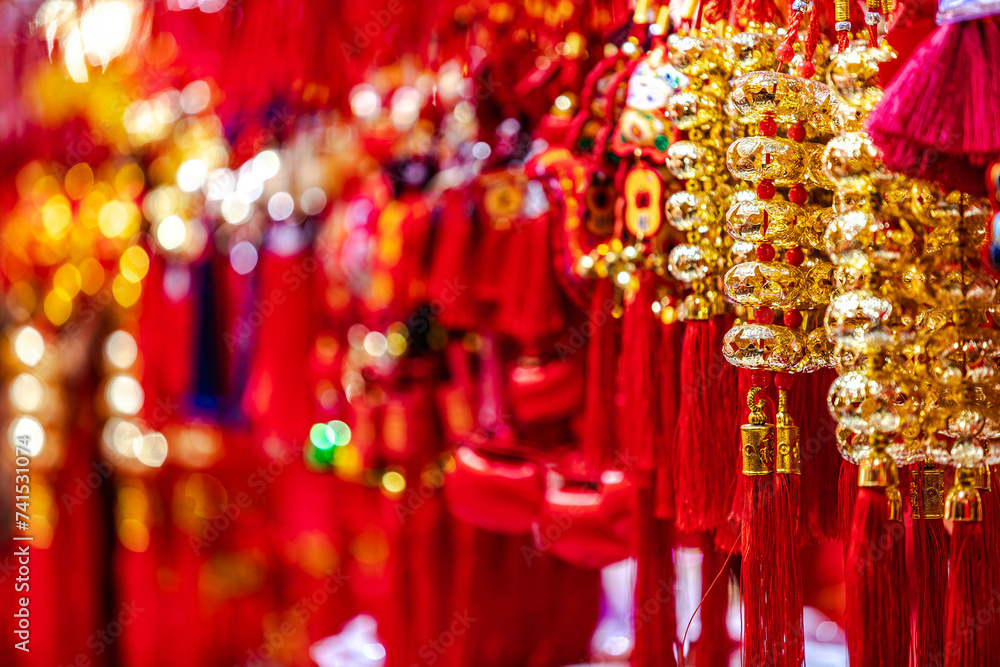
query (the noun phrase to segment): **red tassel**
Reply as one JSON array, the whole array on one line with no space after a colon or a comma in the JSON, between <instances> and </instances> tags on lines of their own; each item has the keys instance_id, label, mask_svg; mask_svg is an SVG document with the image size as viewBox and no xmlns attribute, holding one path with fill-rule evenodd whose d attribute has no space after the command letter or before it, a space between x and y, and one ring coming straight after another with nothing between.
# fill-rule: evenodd
<instances>
[{"instance_id":1,"label":"red tassel","mask_svg":"<svg viewBox=\"0 0 1000 667\"><path fill-rule=\"evenodd\" d=\"M475 328L477 317L471 289L475 242L475 226L463 192L455 191L448 193L439 211L439 221L435 228L433 251L428 278L427 295L432 304L437 304L439 323L447 329L460 330L471 330Z\"/></svg>"},{"instance_id":2,"label":"red tassel","mask_svg":"<svg viewBox=\"0 0 1000 667\"><path fill-rule=\"evenodd\" d=\"M986 638L991 664L1000 664L1000 632L996 618L1000 612L996 611L1000 608L1000 495L1000 481L991 469L991 489L980 493L983 503L983 519L982 523L986 552L989 558L983 587L987 589L989 610L993 617L990 622L991 630L986 633Z\"/></svg>"},{"instance_id":3,"label":"red tassel","mask_svg":"<svg viewBox=\"0 0 1000 667\"><path fill-rule=\"evenodd\" d=\"M642 272L639 288L626 303L622 321L622 347L619 379L624 400L626 420L622 427L627 429L622 447L628 463L635 462L643 471L653 468L655 449L662 438L663 429L661 407L657 400L657 391L661 386L661 362L659 358L662 324L652 309L653 303L657 301L657 276L650 272Z\"/></svg>"},{"instance_id":4,"label":"red tassel","mask_svg":"<svg viewBox=\"0 0 1000 667\"><path fill-rule=\"evenodd\" d=\"M638 516L637 575L635 589L635 645L630 661L633 667L675 667L677 663L675 658L676 628L675 574L672 549L673 530L669 523L656 518L654 510L655 502L655 477L652 483L648 481L638 492Z\"/></svg>"},{"instance_id":5,"label":"red tassel","mask_svg":"<svg viewBox=\"0 0 1000 667\"><path fill-rule=\"evenodd\" d=\"M842 460L840 465L838 501L839 513L839 532L846 558L850 540L854 511L857 495L858 466L846 460Z\"/></svg>"},{"instance_id":6,"label":"red tassel","mask_svg":"<svg viewBox=\"0 0 1000 667\"><path fill-rule=\"evenodd\" d=\"M722 339L728 327L725 317L703 321L686 321L681 360L680 380L681 392L677 439L677 528L683 532L713 531L723 525L733 501L733 481L739 470L739 411L740 394L736 368L728 363L722 355Z\"/></svg>"},{"instance_id":7,"label":"red tassel","mask_svg":"<svg viewBox=\"0 0 1000 667\"><path fill-rule=\"evenodd\" d=\"M790 667L802 665L804 659L801 576L794 537L794 522L790 516L791 494L787 475L770 474L745 477L745 501L742 529L742 546L741 585L744 609L743 664L754 667L771 666Z\"/></svg>"},{"instance_id":8,"label":"red tassel","mask_svg":"<svg viewBox=\"0 0 1000 667\"><path fill-rule=\"evenodd\" d=\"M550 215L544 214L538 218L515 221L507 248L503 275L499 281L504 284L500 306L495 322L497 330L511 336L526 346L537 344L544 338L560 332L564 327L564 299L555 275L550 242Z\"/></svg>"},{"instance_id":9,"label":"red tassel","mask_svg":"<svg viewBox=\"0 0 1000 667\"><path fill-rule=\"evenodd\" d=\"M910 531L909 576L913 620L911 664L917 666L931 665L943 655L948 561L948 535L941 519L923 518L924 504L919 499L912 511L918 515L913 517ZM910 484L916 486L916 495L911 497L922 499L925 476L923 464L911 467Z\"/></svg>"},{"instance_id":10,"label":"red tassel","mask_svg":"<svg viewBox=\"0 0 1000 667\"><path fill-rule=\"evenodd\" d=\"M800 526L803 539L809 541L838 539L840 535L839 528L839 505L829 500L837 497L841 456L836 448L835 424L826 407L826 397L835 371L825 369L814 373L798 376L797 386L789 393L793 415L799 422L800 431L801 477L801 501Z\"/></svg>"},{"instance_id":11,"label":"red tassel","mask_svg":"<svg viewBox=\"0 0 1000 667\"><path fill-rule=\"evenodd\" d=\"M991 21L971 21L939 27L918 49L888 87L881 103L868 118L868 129L884 155L884 162L889 169L917 177L938 180L950 187L957 187L974 194L983 194L982 168L1000 154L1000 126L993 120L1000 116L1000 81L996 75L1000 64L1000 28Z\"/></svg>"},{"instance_id":12,"label":"red tassel","mask_svg":"<svg viewBox=\"0 0 1000 667\"><path fill-rule=\"evenodd\" d=\"M858 490L848 551L845 579L846 594L845 617L850 664L860 666L907 667L910 649L910 627L908 591L905 564L905 532L902 522L889 520L889 502L883 489L863 487Z\"/></svg>"},{"instance_id":13,"label":"red tassel","mask_svg":"<svg viewBox=\"0 0 1000 667\"><path fill-rule=\"evenodd\" d=\"M684 323L679 320L661 326L660 337L661 341L657 351L660 383L659 403L662 433L658 445L653 452L657 478L655 487L656 497L656 516L661 519L673 520L676 515L676 493L674 475L677 468L677 456L676 439L679 410L680 364Z\"/></svg>"},{"instance_id":14,"label":"red tassel","mask_svg":"<svg viewBox=\"0 0 1000 667\"><path fill-rule=\"evenodd\" d=\"M590 337L588 348L587 384L585 398L586 411L584 430L582 437L584 455L589 465L596 470L607 469L614 461L618 449L614 422L615 406L615 386L617 363L616 342L618 338L618 322L612 316L614 301L613 287L609 279L598 279L594 286L591 309L585 326L589 325Z\"/></svg>"},{"instance_id":15,"label":"red tassel","mask_svg":"<svg viewBox=\"0 0 1000 667\"><path fill-rule=\"evenodd\" d=\"M995 657L989 655L989 635L997 633L1000 622L990 607L993 597L988 587L983 585L990 564L981 522L955 522L952 535L953 545L950 562L947 609L945 624L945 667L973 667L996 664Z\"/></svg>"},{"instance_id":16,"label":"red tassel","mask_svg":"<svg viewBox=\"0 0 1000 667\"><path fill-rule=\"evenodd\" d=\"M700 667L728 667L733 644L729 636L726 624L726 618L729 605L729 582L730 578L729 553L717 548L712 534L704 533L701 545L703 555L702 568L702 603L700 609L701 633L697 642L695 663Z\"/></svg>"}]
</instances>

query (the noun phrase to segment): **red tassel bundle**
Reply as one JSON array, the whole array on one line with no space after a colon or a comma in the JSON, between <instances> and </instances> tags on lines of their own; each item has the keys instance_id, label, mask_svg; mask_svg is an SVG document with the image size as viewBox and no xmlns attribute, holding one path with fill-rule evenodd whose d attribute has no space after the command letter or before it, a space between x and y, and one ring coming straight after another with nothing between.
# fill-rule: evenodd
<instances>
[{"instance_id":1,"label":"red tassel bundle","mask_svg":"<svg viewBox=\"0 0 1000 667\"><path fill-rule=\"evenodd\" d=\"M883 151L886 168L916 177L938 181L952 188L958 188L973 194L984 194L982 169L1000 153L1000 125L994 121L1000 114L1000 78L996 74L1000 69L1000 29L992 20L943 25L924 41L887 89L881 103L868 118L868 129L876 144Z\"/></svg>"},{"instance_id":2,"label":"red tassel bundle","mask_svg":"<svg viewBox=\"0 0 1000 667\"><path fill-rule=\"evenodd\" d=\"M660 370L659 403L662 432L653 453L657 482L655 486L657 518L673 520L676 515L676 486L677 454L676 439L679 410L680 364L684 323L677 320L665 325L661 325L660 336L661 341L657 353Z\"/></svg>"},{"instance_id":3,"label":"red tassel bundle","mask_svg":"<svg viewBox=\"0 0 1000 667\"><path fill-rule=\"evenodd\" d=\"M792 475L775 473L775 424L766 422L762 402L756 402L757 394L771 382L766 372L754 371L752 381L754 386L748 395L749 419L742 427L743 477L742 545L741 586L744 609L743 665L797 667L804 661L804 643L802 608L802 587L795 536L796 512L792 499Z\"/></svg>"},{"instance_id":4,"label":"red tassel bundle","mask_svg":"<svg viewBox=\"0 0 1000 667\"><path fill-rule=\"evenodd\" d=\"M946 633L944 648L945 667L967 667L996 664L996 656L990 655L990 633L996 634L999 622L989 606L992 599L991 591L983 583L983 577L990 566L981 521L955 522L952 535L953 545L950 562L949 590L945 623Z\"/></svg>"},{"instance_id":5,"label":"red tassel bundle","mask_svg":"<svg viewBox=\"0 0 1000 667\"><path fill-rule=\"evenodd\" d=\"M617 370L617 346L619 323L612 316L614 301L613 287L609 279L598 279L594 286L591 309L584 326L588 327L589 335L585 400L585 421L582 435L583 451L589 466L596 470L606 469L613 463L617 450L617 441L615 427L615 389Z\"/></svg>"},{"instance_id":6,"label":"red tassel bundle","mask_svg":"<svg viewBox=\"0 0 1000 667\"><path fill-rule=\"evenodd\" d=\"M656 449L662 440L664 428L662 422L661 406L657 400L657 393L661 385L660 376L662 369L659 357L662 325L657 314L653 312L653 305L657 300L657 276L652 272L644 271L639 274L639 289L626 300L622 321L622 341L620 381L627 418L622 426L627 429L622 447L628 464L634 462L643 470L650 470L654 465Z\"/></svg>"},{"instance_id":7,"label":"red tassel bundle","mask_svg":"<svg viewBox=\"0 0 1000 667\"><path fill-rule=\"evenodd\" d=\"M850 664L862 666L907 667L910 649L910 616L905 564L905 531L902 522L891 518L890 501L885 488L861 487L858 491L854 512L846 565L845 581L846 593L845 617Z\"/></svg>"},{"instance_id":8,"label":"red tassel bundle","mask_svg":"<svg viewBox=\"0 0 1000 667\"><path fill-rule=\"evenodd\" d=\"M740 411L737 405L740 395L736 368L728 363L722 355L723 337L728 328L726 318L718 317L708 320L690 320L686 323L681 357L680 404L677 432L677 526L680 531L693 533L716 530L725 523L733 498L733 479L738 470L738 445L735 439Z\"/></svg>"},{"instance_id":9,"label":"red tassel bundle","mask_svg":"<svg viewBox=\"0 0 1000 667\"><path fill-rule=\"evenodd\" d=\"M700 609L701 633L696 646L696 664L702 667L725 667L729 666L733 643L729 637L726 621L729 604L730 573L729 554L715 546L713 535L705 533L701 542L701 549L703 554L702 569L702 601Z\"/></svg>"},{"instance_id":10,"label":"red tassel bundle","mask_svg":"<svg viewBox=\"0 0 1000 667\"><path fill-rule=\"evenodd\" d=\"M800 375L795 391L789 393L794 403L792 414L800 417L801 493L800 530L803 538L810 541L839 539L840 535L839 526L839 504L830 501L838 496L839 473L841 461L836 445L835 424L826 406L826 395L832 380L833 370L823 369L810 374Z\"/></svg>"},{"instance_id":11,"label":"red tassel bundle","mask_svg":"<svg viewBox=\"0 0 1000 667\"><path fill-rule=\"evenodd\" d=\"M943 470L925 469L922 464L911 468L910 479L912 508L911 513L912 521L909 536L908 563L913 622L911 665L929 665L943 655L948 563L948 535L943 524Z\"/></svg>"},{"instance_id":12,"label":"red tassel bundle","mask_svg":"<svg viewBox=\"0 0 1000 667\"><path fill-rule=\"evenodd\" d=\"M555 277L555 270L551 257L550 231L551 217L546 213L536 218L515 220L509 234L503 275L500 279L504 286L495 322L497 330L514 338L525 345L532 345L549 336L559 333L564 327L564 315L565 301Z\"/></svg>"},{"instance_id":13,"label":"red tassel bundle","mask_svg":"<svg viewBox=\"0 0 1000 667\"><path fill-rule=\"evenodd\" d=\"M791 517L780 517L780 511L790 505L790 490L787 475L770 475L747 477L742 530L742 551L741 582L744 610L743 664L755 666L772 665L786 667L802 665L804 658L802 618L802 587Z\"/></svg>"},{"instance_id":14,"label":"red tassel bundle","mask_svg":"<svg viewBox=\"0 0 1000 667\"><path fill-rule=\"evenodd\" d=\"M996 552L989 549L996 544L988 544L987 537L988 532L991 541L995 540L995 517L988 523L984 520L987 507L994 513L997 506L995 498L984 503L984 497L990 496L987 468L984 474L969 468L959 468L956 473L954 486L950 489L946 501L945 515L954 521L953 527L947 607L945 622L944 667L967 667L996 664L1000 657L997 651L997 636L1000 631L1000 620L997 613L997 604L1000 592L990 585L996 582L992 571L996 564Z\"/></svg>"},{"instance_id":15,"label":"red tassel bundle","mask_svg":"<svg viewBox=\"0 0 1000 667\"><path fill-rule=\"evenodd\" d=\"M655 476L647 479L638 491L638 542L636 551L637 571L635 590L635 644L631 659L632 667L675 667L677 663L674 652L676 641L676 623L675 574L672 549L673 530L670 523L656 518L654 510L656 492Z\"/></svg>"}]
</instances>

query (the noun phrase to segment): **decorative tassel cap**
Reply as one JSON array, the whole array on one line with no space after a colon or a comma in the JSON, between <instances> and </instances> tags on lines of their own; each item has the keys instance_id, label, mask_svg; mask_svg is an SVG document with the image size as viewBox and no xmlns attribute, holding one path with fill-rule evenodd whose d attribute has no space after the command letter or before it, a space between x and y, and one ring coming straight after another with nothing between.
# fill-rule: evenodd
<instances>
[{"instance_id":1,"label":"decorative tassel cap","mask_svg":"<svg viewBox=\"0 0 1000 667\"><path fill-rule=\"evenodd\" d=\"M911 518L918 519L944 519L944 470L931 466L923 468L922 477L922 486L918 477L911 475L910 489L911 511Z\"/></svg>"},{"instance_id":2,"label":"decorative tassel cap","mask_svg":"<svg viewBox=\"0 0 1000 667\"><path fill-rule=\"evenodd\" d=\"M963 467L957 470L954 485L949 489L945 501L945 518L952 521L969 522L982 520L982 500L976 487L977 469Z\"/></svg>"},{"instance_id":3,"label":"decorative tassel cap","mask_svg":"<svg viewBox=\"0 0 1000 667\"><path fill-rule=\"evenodd\" d=\"M884 443L879 440L875 440L872 445L872 452L860 462L858 473L858 487L870 487L887 488L897 486L899 481L897 468L891 457L886 453Z\"/></svg>"},{"instance_id":4,"label":"decorative tassel cap","mask_svg":"<svg viewBox=\"0 0 1000 667\"><path fill-rule=\"evenodd\" d=\"M749 390L747 397L747 404L750 409L749 423L741 426L741 431L743 458L743 474L753 476L770 474L774 471L775 447L775 438L774 425L767 423L767 418L762 408L763 401L757 402L756 397L763 387L755 386Z\"/></svg>"}]
</instances>

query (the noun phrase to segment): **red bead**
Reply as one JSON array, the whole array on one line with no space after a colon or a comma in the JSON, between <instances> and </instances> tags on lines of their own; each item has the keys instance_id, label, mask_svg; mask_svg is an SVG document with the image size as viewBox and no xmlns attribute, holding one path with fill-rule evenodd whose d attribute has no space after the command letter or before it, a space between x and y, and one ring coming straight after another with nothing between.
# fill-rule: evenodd
<instances>
[{"instance_id":1,"label":"red bead","mask_svg":"<svg viewBox=\"0 0 1000 667\"><path fill-rule=\"evenodd\" d=\"M787 391L791 389L793 380L793 376L788 373L781 372L775 373L775 377L774 379L775 385L778 389Z\"/></svg>"},{"instance_id":2,"label":"red bead","mask_svg":"<svg viewBox=\"0 0 1000 667\"><path fill-rule=\"evenodd\" d=\"M754 314L754 322L765 325L772 324L774 320L774 312L770 307L762 306L755 309Z\"/></svg>"},{"instance_id":3,"label":"red bead","mask_svg":"<svg viewBox=\"0 0 1000 667\"><path fill-rule=\"evenodd\" d=\"M764 388L769 387L771 379L769 371L755 370L752 372L751 379L752 385L757 387Z\"/></svg>"},{"instance_id":4,"label":"red bead","mask_svg":"<svg viewBox=\"0 0 1000 667\"><path fill-rule=\"evenodd\" d=\"M804 254L801 247L793 247L786 251L785 256L785 262L791 265L797 266L801 265L804 260Z\"/></svg>"},{"instance_id":5,"label":"red bead","mask_svg":"<svg viewBox=\"0 0 1000 667\"><path fill-rule=\"evenodd\" d=\"M801 205L807 202L808 198L808 193L802 185L795 185L789 190L788 197L789 201L795 204Z\"/></svg>"},{"instance_id":6,"label":"red bead","mask_svg":"<svg viewBox=\"0 0 1000 667\"><path fill-rule=\"evenodd\" d=\"M756 188L756 194L758 198L767 200L773 198L776 192L774 184L769 180L764 180L759 183Z\"/></svg>"},{"instance_id":7,"label":"red bead","mask_svg":"<svg viewBox=\"0 0 1000 667\"><path fill-rule=\"evenodd\" d=\"M801 325L803 317L798 310L789 310L784 312L783 321L784 325L789 328L797 328Z\"/></svg>"},{"instance_id":8,"label":"red bead","mask_svg":"<svg viewBox=\"0 0 1000 667\"><path fill-rule=\"evenodd\" d=\"M758 130L761 135L766 136L774 136L777 132L777 123L772 117L766 117L758 123Z\"/></svg>"},{"instance_id":9,"label":"red bead","mask_svg":"<svg viewBox=\"0 0 1000 667\"><path fill-rule=\"evenodd\" d=\"M803 78L812 78L815 74L815 68L814 64L810 61L804 61L799 68L799 75Z\"/></svg>"},{"instance_id":10,"label":"red bead","mask_svg":"<svg viewBox=\"0 0 1000 667\"><path fill-rule=\"evenodd\" d=\"M805 137L805 127L800 123L795 123L789 127L787 134L788 138L796 142L802 142Z\"/></svg>"},{"instance_id":11,"label":"red bead","mask_svg":"<svg viewBox=\"0 0 1000 667\"><path fill-rule=\"evenodd\" d=\"M783 42L776 50L776 55L779 60L784 63L790 62L794 56L794 49L792 45L787 42Z\"/></svg>"},{"instance_id":12,"label":"red bead","mask_svg":"<svg viewBox=\"0 0 1000 667\"><path fill-rule=\"evenodd\" d=\"M755 251L756 259L762 262L768 262L773 260L775 255L775 248L770 244L763 244L756 247Z\"/></svg>"}]
</instances>

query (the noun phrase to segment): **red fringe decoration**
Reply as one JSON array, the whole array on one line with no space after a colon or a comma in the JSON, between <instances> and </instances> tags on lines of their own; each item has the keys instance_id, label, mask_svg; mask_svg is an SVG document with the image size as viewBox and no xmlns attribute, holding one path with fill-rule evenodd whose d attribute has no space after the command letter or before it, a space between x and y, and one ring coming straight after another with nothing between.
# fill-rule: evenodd
<instances>
[{"instance_id":1,"label":"red fringe decoration","mask_svg":"<svg viewBox=\"0 0 1000 667\"><path fill-rule=\"evenodd\" d=\"M617 363L616 342L618 338L618 322L612 317L613 287L609 279L598 279L595 283L588 322L591 333L588 347L585 426L582 438L584 456L592 469L599 470L607 469L614 461L617 451L617 441L614 420L615 410L615 386Z\"/></svg>"},{"instance_id":2,"label":"red fringe decoration","mask_svg":"<svg viewBox=\"0 0 1000 667\"><path fill-rule=\"evenodd\" d=\"M854 513L845 576L846 598L845 612L846 630L850 664L860 666L907 667L910 649L910 627L908 591L905 564L905 530L902 522L890 521L888 501L883 489L859 488Z\"/></svg>"},{"instance_id":3,"label":"red fringe decoration","mask_svg":"<svg viewBox=\"0 0 1000 667\"><path fill-rule=\"evenodd\" d=\"M733 479L740 472L739 419L741 413L738 407L741 395L736 369L726 361L722 353L722 340L727 329L727 319L721 317L710 320L686 322L681 359L680 382L681 392L677 439L677 526L680 531L693 533L715 530L724 524L733 500Z\"/></svg>"},{"instance_id":4,"label":"red fringe decoration","mask_svg":"<svg viewBox=\"0 0 1000 667\"><path fill-rule=\"evenodd\" d=\"M997 627L998 606L1000 606L1000 495L1000 481L991 469L991 491L980 491L983 504L983 519L982 524L986 551L988 558L984 588L988 589L989 601L989 610L992 616L990 622L991 630L985 633L990 659L994 665L1000 663L1000 631Z\"/></svg>"},{"instance_id":5,"label":"red fringe decoration","mask_svg":"<svg viewBox=\"0 0 1000 667\"><path fill-rule=\"evenodd\" d=\"M657 482L655 486L656 500L656 516L661 519L673 520L676 515L676 492L674 476L677 466L677 451L676 440L679 411L680 363L684 323L679 320L663 326L660 332L661 343L657 351L660 383L660 419L662 430L659 446L655 448L653 453L657 476Z\"/></svg>"},{"instance_id":6,"label":"red fringe decoration","mask_svg":"<svg viewBox=\"0 0 1000 667\"><path fill-rule=\"evenodd\" d=\"M990 634L996 634L998 625L997 614L989 608L993 597L988 587L984 585L984 575L988 571L990 559L987 554L983 528L980 522L955 522L952 535L953 545L950 562L947 608L945 623L945 667L973 667L996 664L996 656L990 655Z\"/></svg>"},{"instance_id":7,"label":"red fringe decoration","mask_svg":"<svg viewBox=\"0 0 1000 667\"><path fill-rule=\"evenodd\" d=\"M857 495L858 466L842 459L839 471L839 490L838 494L839 522L839 532L846 558L850 540L854 511Z\"/></svg>"},{"instance_id":8,"label":"red fringe decoration","mask_svg":"<svg viewBox=\"0 0 1000 667\"><path fill-rule=\"evenodd\" d=\"M470 330L475 328L477 315L470 286L473 281L473 266L476 235L475 222L465 200L464 192L449 192L439 211L439 218L434 231L433 253L428 274L427 296L431 303L437 305L439 323L447 329L460 330Z\"/></svg>"},{"instance_id":9,"label":"red fringe decoration","mask_svg":"<svg viewBox=\"0 0 1000 667\"><path fill-rule=\"evenodd\" d=\"M744 609L743 664L755 667L797 667L803 664L804 658L801 576L794 536L794 521L791 517L791 492L787 475L747 476L744 481L746 493L742 530L743 559L741 569L741 585Z\"/></svg>"},{"instance_id":10,"label":"red fringe decoration","mask_svg":"<svg viewBox=\"0 0 1000 667\"><path fill-rule=\"evenodd\" d=\"M910 590L913 619L911 664L919 667L931 665L943 655L948 561L948 535L941 519L926 519L922 517L912 519L910 535L909 572ZM923 465L919 464L910 468L910 484L917 486L917 498L922 498L923 480ZM922 502L918 510L923 515Z\"/></svg>"},{"instance_id":11,"label":"red fringe decoration","mask_svg":"<svg viewBox=\"0 0 1000 667\"><path fill-rule=\"evenodd\" d=\"M651 306L657 299L657 276L651 272L642 272L639 288L625 306L622 322L622 346L619 381L624 399L626 419L623 425L626 431L622 447L629 463L635 462L643 470L650 470L655 463L656 446L662 439L664 429L660 403L657 399L657 390L662 387L660 357L662 324Z\"/></svg>"},{"instance_id":12,"label":"red fringe decoration","mask_svg":"<svg viewBox=\"0 0 1000 667\"><path fill-rule=\"evenodd\" d=\"M837 497L841 457L836 446L835 424L826 407L826 396L836 371L824 369L811 374L799 376L790 396L792 414L800 427L801 479L801 501L800 526L803 539L809 541L838 539L841 534L839 530L839 505L830 500Z\"/></svg>"},{"instance_id":13,"label":"red fringe decoration","mask_svg":"<svg viewBox=\"0 0 1000 667\"><path fill-rule=\"evenodd\" d=\"M676 667L675 648L676 642L676 629L675 574L672 550L673 531L670 523L656 518L654 510L655 498L655 477L652 482L647 478L646 482L638 491L638 516L637 575L635 589L634 625L635 629L635 645L630 661L633 667Z\"/></svg>"},{"instance_id":14,"label":"red fringe decoration","mask_svg":"<svg viewBox=\"0 0 1000 667\"><path fill-rule=\"evenodd\" d=\"M985 193L981 170L1000 153L1000 126L994 120L1000 116L1000 80L995 73L1000 70L1000 29L993 21L971 21L939 27L916 51L885 92L882 103L869 116L868 130L883 153L886 167L912 176L939 181L948 187L959 188L974 194Z\"/></svg>"},{"instance_id":15,"label":"red fringe decoration","mask_svg":"<svg viewBox=\"0 0 1000 667\"><path fill-rule=\"evenodd\" d=\"M701 545L703 555L702 570L702 602L700 610L701 626L701 633L696 646L696 663L700 667L728 667L734 643L729 638L726 622L729 600L730 567L728 561L729 553L715 547L713 535L704 533Z\"/></svg>"},{"instance_id":16,"label":"red fringe decoration","mask_svg":"<svg viewBox=\"0 0 1000 667\"><path fill-rule=\"evenodd\" d=\"M514 338L524 345L536 345L544 338L555 334L564 329L564 299L556 279L550 244L550 215L544 214L538 218L516 222L511 231L502 280L504 285L500 305L495 322L497 330Z\"/></svg>"}]
</instances>

